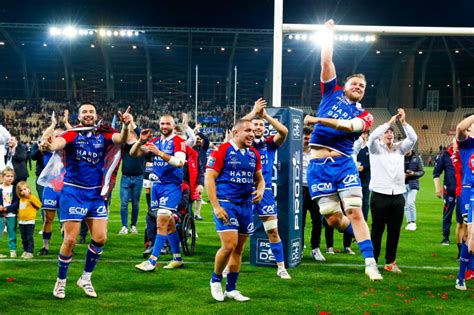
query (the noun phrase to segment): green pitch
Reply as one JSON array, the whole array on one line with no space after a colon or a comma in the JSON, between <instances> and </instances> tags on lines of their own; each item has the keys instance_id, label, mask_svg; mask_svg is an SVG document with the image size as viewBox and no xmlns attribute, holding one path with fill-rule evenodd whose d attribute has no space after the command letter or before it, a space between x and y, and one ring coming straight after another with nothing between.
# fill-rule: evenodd
<instances>
[{"instance_id":1,"label":"green pitch","mask_svg":"<svg viewBox=\"0 0 474 315\"><path fill-rule=\"evenodd\" d=\"M111 208L108 239L104 252L92 278L98 297L90 300L75 284L82 271L86 245L77 245L69 272L65 300L57 300L53 297L52 292L57 273L57 254L60 244L59 224L55 222L49 256L37 257L31 260L15 259L0 260L0 313L54 313L175 314L266 314L277 313L316 314L320 313L349 314L379 313L462 314L472 313L472 306L468 308L474 297L474 281L467 281L468 291L461 292L454 289L455 278L458 264L456 260L457 251L453 223L450 246L441 246L442 201L435 197L432 179L432 168L426 168L427 173L421 180L421 187L417 202L417 232L405 231L405 222L402 229L397 261L403 273L398 275L382 272L384 280L378 283L371 282L364 274L363 260L355 243L351 247L358 254L354 256L341 253L325 256L328 261L321 263L311 258L309 245L304 251L302 265L288 271L294 279L287 281L277 278L275 268L250 266L248 245L244 258L244 263L237 288L252 299L248 302L241 303L233 301L215 302L210 295L209 281L213 268L214 255L220 243L215 232L209 204L204 206L203 213L204 221L197 222L198 237L195 255L184 258L186 267L176 270L165 270L160 267L172 257L168 255L160 257L160 264L154 273L144 273L135 269L134 265L142 261L145 202L143 196L138 226L139 235L117 235L120 229L119 196L118 187L114 191ZM336 232L334 248L342 250L342 236ZM6 235L0 243L0 253L8 254ZM35 233L35 254L42 246L41 236ZM18 254L21 255L21 239L18 233ZM38 214L37 233L41 228L41 220ZM324 233L322 239L322 251L325 252ZM309 230L304 243L309 244ZM12 282L6 278L16 278Z\"/></svg>"}]
</instances>

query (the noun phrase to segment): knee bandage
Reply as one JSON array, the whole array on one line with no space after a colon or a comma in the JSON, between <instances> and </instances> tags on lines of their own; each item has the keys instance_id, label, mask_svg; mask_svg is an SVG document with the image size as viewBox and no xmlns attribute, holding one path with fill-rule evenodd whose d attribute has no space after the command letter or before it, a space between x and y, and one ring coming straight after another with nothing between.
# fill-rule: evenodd
<instances>
[{"instance_id":1,"label":"knee bandage","mask_svg":"<svg viewBox=\"0 0 474 315\"><path fill-rule=\"evenodd\" d=\"M172 212L170 210L164 209L159 209L158 211L158 215L166 216L170 217L172 216Z\"/></svg>"},{"instance_id":2,"label":"knee bandage","mask_svg":"<svg viewBox=\"0 0 474 315\"><path fill-rule=\"evenodd\" d=\"M353 197L347 197L343 199L342 200L343 206L345 211L356 208L361 208L362 206L362 201L361 197L351 196Z\"/></svg>"},{"instance_id":3,"label":"knee bandage","mask_svg":"<svg viewBox=\"0 0 474 315\"><path fill-rule=\"evenodd\" d=\"M321 197L318 202L320 214L324 216L325 216L338 212L342 212L339 199L337 195L333 195L325 197Z\"/></svg>"},{"instance_id":4,"label":"knee bandage","mask_svg":"<svg viewBox=\"0 0 474 315\"><path fill-rule=\"evenodd\" d=\"M266 232L273 230L278 228L278 219L274 219L276 220L271 220L264 222L263 223L264 228Z\"/></svg>"}]
</instances>

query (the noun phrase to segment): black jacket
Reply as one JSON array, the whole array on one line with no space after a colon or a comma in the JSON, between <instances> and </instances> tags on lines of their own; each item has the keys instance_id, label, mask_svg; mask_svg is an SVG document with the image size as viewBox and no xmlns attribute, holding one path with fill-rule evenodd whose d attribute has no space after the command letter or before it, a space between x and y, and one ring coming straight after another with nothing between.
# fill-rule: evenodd
<instances>
[{"instance_id":1,"label":"black jacket","mask_svg":"<svg viewBox=\"0 0 474 315\"><path fill-rule=\"evenodd\" d=\"M10 158L15 172L15 184L22 180L26 180L28 178L27 163L27 147L22 144L18 143L13 156L11 156L11 150L9 146L7 149L7 153L5 162L7 165Z\"/></svg>"},{"instance_id":2,"label":"black jacket","mask_svg":"<svg viewBox=\"0 0 474 315\"><path fill-rule=\"evenodd\" d=\"M410 189L414 189L419 190L419 178L423 176L425 174L422 160L418 154L413 153L411 156L405 156L405 172L409 170L413 171L414 172L414 176L407 177L405 180L405 184L409 184Z\"/></svg>"}]
</instances>

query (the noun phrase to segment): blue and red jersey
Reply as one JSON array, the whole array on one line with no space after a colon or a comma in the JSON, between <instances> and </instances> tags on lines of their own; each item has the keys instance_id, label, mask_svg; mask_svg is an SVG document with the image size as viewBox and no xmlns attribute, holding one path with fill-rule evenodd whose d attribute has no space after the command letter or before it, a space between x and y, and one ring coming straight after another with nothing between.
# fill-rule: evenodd
<instances>
[{"instance_id":1,"label":"blue and red jersey","mask_svg":"<svg viewBox=\"0 0 474 315\"><path fill-rule=\"evenodd\" d=\"M345 97L342 87L338 85L336 77L328 82L321 82L322 97L317 116L321 118L328 118L344 120L350 120L355 118L359 118L363 120L364 124L363 130L369 130L373 122L373 118L371 114L363 109L359 103L352 103ZM354 132L350 133L334 129L320 124L316 124L310 138L310 145L325 147L349 156L353 153L353 144L359 137L362 132Z\"/></svg>"},{"instance_id":2,"label":"blue and red jersey","mask_svg":"<svg viewBox=\"0 0 474 315\"><path fill-rule=\"evenodd\" d=\"M251 201L254 184L254 179L255 173L262 170L262 165L260 155L256 149L252 147L245 149L239 149L232 140L219 146L217 150L212 151L208 160L206 168L214 170L219 174L216 180L216 195L219 200L227 200L231 202L240 203Z\"/></svg>"},{"instance_id":3,"label":"blue and red jersey","mask_svg":"<svg viewBox=\"0 0 474 315\"><path fill-rule=\"evenodd\" d=\"M113 145L112 138L113 132L80 131L68 130L60 136L66 140L66 145L64 150L65 154L65 163L66 173L63 182L84 187L101 187L103 178L103 170L105 157L110 145Z\"/></svg>"},{"instance_id":4,"label":"blue and red jersey","mask_svg":"<svg viewBox=\"0 0 474 315\"><path fill-rule=\"evenodd\" d=\"M258 151L260 155L261 159L262 169L262 173L265 183L266 188L272 188L272 177L274 161L275 161L276 152L279 147L274 141L274 136L271 136L259 141L258 139L254 140L253 145Z\"/></svg>"},{"instance_id":5,"label":"blue and red jersey","mask_svg":"<svg viewBox=\"0 0 474 315\"><path fill-rule=\"evenodd\" d=\"M458 147L462 164L462 185L473 186L474 176L474 138L469 137L463 141L458 141Z\"/></svg>"},{"instance_id":6,"label":"blue and red jersey","mask_svg":"<svg viewBox=\"0 0 474 315\"><path fill-rule=\"evenodd\" d=\"M152 161L153 165L150 174L150 178L161 183L166 184L175 184L180 185L183 181L183 168L179 168L171 165L159 156L153 156ZM156 146L159 150L171 156L175 156L177 152L182 152L185 157L186 153L186 144L184 140L177 136L173 135L167 138L161 137L154 138L150 140L147 144L152 144Z\"/></svg>"}]
</instances>

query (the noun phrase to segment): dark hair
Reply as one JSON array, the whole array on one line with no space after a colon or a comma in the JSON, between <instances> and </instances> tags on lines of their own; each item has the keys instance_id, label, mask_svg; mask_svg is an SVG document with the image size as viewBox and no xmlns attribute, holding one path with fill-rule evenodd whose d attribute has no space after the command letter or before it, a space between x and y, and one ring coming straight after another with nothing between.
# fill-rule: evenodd
<instances>
[{"instance_id":1,"label":"dark hair","mask_svg":"<svg viewBox=\"0 0 474 315\"><path fill-rule=\"evenodd\" d=\"M308 135L312 133L313 129L311 127L307 126L306 125L303 129L303 133L304 135Z\"/></svg>"},{"instance_id":2,"label":"dark hair","mask_svg":"<svg viewBox=\"0 0 474 315\"><path fill-rule=\"evenodd\" d=\"M385 131L392 130L390 131L394 132L394 128L395 127L391 126Z\"/></svg>"}]
</instances>

